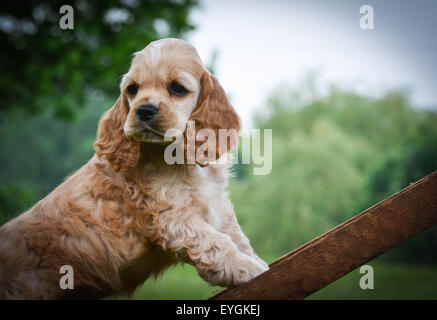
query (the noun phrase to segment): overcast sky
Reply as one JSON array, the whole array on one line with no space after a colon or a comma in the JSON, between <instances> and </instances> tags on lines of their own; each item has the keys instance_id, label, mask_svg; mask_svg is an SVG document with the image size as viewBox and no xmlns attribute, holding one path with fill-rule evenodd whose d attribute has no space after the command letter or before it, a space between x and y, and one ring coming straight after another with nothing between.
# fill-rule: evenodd
<instances>
[{"instance_id":1,"label":"overcast sky","mask_svg":"<svg viewBox=\"0 0 437 320\"><path fill-rule=\"evenodd\" d=\"M322 84L329 82L340 83L373 93L391 87L407 87L411 89L413 102L422 107L437 107L437 61L437 0L380 0L375 1L347 0L312 0L290 1L271 0L267 1L247 0L205 0L191 16L198 29L189 35L188 39L198 50L204 62L208 63L214 50L218 50L218 57L215 65L218 78L227 92L231 95L233 104L242 117L244 126L251 127L250 118L256 107L260 107L274 87L283 83L298 84L307 70L318 70ZM359 26L360 15L359 8L366 3L374 7L374 30L361 30Z\"/></svg>"}]
</instances>

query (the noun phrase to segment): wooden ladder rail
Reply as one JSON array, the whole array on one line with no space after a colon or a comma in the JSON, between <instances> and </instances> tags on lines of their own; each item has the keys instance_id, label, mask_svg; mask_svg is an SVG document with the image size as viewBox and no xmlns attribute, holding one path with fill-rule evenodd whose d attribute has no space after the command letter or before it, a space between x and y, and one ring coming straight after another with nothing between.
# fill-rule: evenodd
<instances>
[{"instance_id":1,"label":"wooden ladder rail","mask_svg":"<svg viewBox=\"0 0 437 320\"><path fill-rule=\"evenodd\" d=\"M433 225L437 224L437 171L366 210L298 248L270 264L270 269L264 273L244 284L234 288L226 289L209 299L217 300L240 299L244 300L269 299L303 299L333 282L362 265Z\"/></svg>"}]
</instances>

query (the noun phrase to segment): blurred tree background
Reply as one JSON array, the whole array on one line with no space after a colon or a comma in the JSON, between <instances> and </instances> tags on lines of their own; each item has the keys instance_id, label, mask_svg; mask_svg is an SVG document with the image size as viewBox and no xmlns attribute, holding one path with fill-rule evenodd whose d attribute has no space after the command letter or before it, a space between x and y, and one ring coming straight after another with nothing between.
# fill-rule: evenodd
<instances>
[{"instance_id":1,"label":"blurred tree background","mask_svg":"<svg viewBox=\"0 0 437 320\"><path fill-rule=\"evenodd\" d=\"M292 89L281 85L270 97L263 108L256 113L255 127L262 129L273 128L273 163L271 175L257 176L252 174L253 166L241 165L236 166L237 179L231 186L231 193L239 218L255 247L261 252L282 255L321 234L436 170L437 166L437 112L415 108L408 99L408 93L398 90L389 91L378 97L364 96L350 89L331 86L325 95L315 90L317 85L313 75L309 74L300 87ZM437 263L437 228L432 228L385 254L382 258L392 261L412 263Z\"/></svg>"},{"instance_id":2,"label":"blurred tree background","mask_svg":"<svg viewBox=\"0 0 437 320\"><path fill-rule=\"evenodd\" d=\"M98 120L102 113L112 105L118 94L119 78L128 68L132 53L143 48L148 42L164 37L184 37L193 28L188 13L197 5L197 1L75 1L75 30L59 30L60 1L31 1L25 4L14 2L0 5L0 62L2 70L0 77L0 224L5 222L30 207L46 195L68 175L86 162L92 155ZM231 195L240 223L258 253L270 262L437 169L437 112L418 108L411 104L407 92L395 89L378 96L360 94L352 89L332 86L323 94L317 91L314 77L309 76L299 87L279 86L256 113L255 128L273 129L273 165L271 175L253 176L253 165L235 165L236 178L230 183ZM378 259L386 286L377 298L394 297L401 292L399 282L415 272L425 275L437 274L437 229L433 228L408 241ZM169 271L157 285L149 281L136 293L135 298L205 298L218 288L209 288L189 267ZM436 288L437 279L428 277L402 284L408 288L402 297L437 297L436 290L429 289L430 283ZM320 298L351 298L354 294L348 286L339 281L338 289L322 292ZM428 269L420 269L419 264L426 264Z\"/></svg>"},{"instance_id":3,"label":"blurred tree background","mask_svg":"<svg viewBox=\"0 0 437 320\"><path fill-rule=\"evenodd\" d=\"M0 64L2 72L0 76L0 104L4 110L19 108L32 114L42 110L53 109L58 117L70 119L77 113L79 105L83 104L85 97L97 91L114 95L118 78L126 71L132 54L141 49L151 41L168 36L179 37L193 28L188 19L189 11L197 4L195 0L172 1L166 0L158 1L120 0L90 1L78 0L71 4L74 10L74 30L61 30L59 26L60 10L65 1L34 0L25 3L18 1L3 2L0 6Z\"/></svg>"}]
</instances>

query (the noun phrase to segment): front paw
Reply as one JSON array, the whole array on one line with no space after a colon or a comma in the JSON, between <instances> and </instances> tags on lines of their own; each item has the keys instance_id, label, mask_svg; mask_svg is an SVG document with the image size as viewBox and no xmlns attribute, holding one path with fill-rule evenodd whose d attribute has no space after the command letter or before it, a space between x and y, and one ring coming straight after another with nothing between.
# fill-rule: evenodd
<instances>
[{"instance_id":1,"label":"front paw","mask_svg":"<svg viewBox=\"0 0 437 320\"><path fill-rule=\"evenodd\" d=\"M269 269L268 265L260 259L244 254L240 253L224 260L220 267L219 271L213 271L209 269L205 269L198 273L211 285L218 285L226 287L235 287L251 280Z\"/></svg>"},{"instance_id":2,"label":"front paw","mask_svg":"<svg viewBox=\"0 0 437 320\"><path fill-rule=\"evenodd\" d=\"M234 285L236 286L247 282L268 270L269 270L269 266L262 260L258 258L258 259L251 257L249 257L248 262L244 271L239 273L240 275L235 278Z\"/></svg>"},{"instance_id":3,"label":"front paw","mask_svg":"<svg viewBox=\"0 0 437 320\"><path fill-rule=\"evenodd\" d=\"M268 270L269 270L269 266L266 262L256 255L253 257L265 268L264 272Z\"/></svg>"},{"instance_id":4,"label":"front paw","mask_svg":"<svg viewBox=\"0 0 437 320\"><path fill-rule=\"evenodd\" d=\"M234 259L233 263L228 264L225 269L221 273L221 280L219 284L223 286L230 287L235 287L239 285L243 284L263 273L269 269L268 265L264 261L260 261L251 256L245 255L247 254L242 254Z\"/></svg>"}]
</instances>

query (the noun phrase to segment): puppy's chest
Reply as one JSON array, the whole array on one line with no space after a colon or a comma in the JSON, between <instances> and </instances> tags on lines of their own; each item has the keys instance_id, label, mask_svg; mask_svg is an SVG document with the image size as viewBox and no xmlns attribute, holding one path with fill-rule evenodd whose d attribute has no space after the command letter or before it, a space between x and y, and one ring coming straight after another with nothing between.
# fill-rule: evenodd
<instances>
[{"instance_id":1,"label":"puppy's chest","mask_svg":"<svg viewBox=\"0 0 437 320\"><path fill-rule=\"evenodd\" d=\"M206 221L216 228L220 228L222 223L221 214L221 208L227 199L225 178L220 173L212 175L209 168L195 167L189 175L169 177L168 182L159 187L158 194L162 197L164 201L171 205L173 214L177 215L196 214L200 215Z\"/></svg>"}]
</instances>

